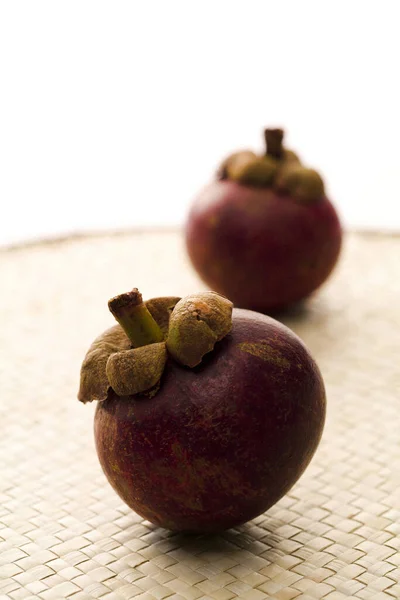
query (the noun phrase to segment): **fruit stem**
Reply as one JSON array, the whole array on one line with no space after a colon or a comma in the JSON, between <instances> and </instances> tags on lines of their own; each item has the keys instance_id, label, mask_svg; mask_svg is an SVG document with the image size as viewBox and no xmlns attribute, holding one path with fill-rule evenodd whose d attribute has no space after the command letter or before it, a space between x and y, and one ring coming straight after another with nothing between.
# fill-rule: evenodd
<instances>
[{"instance_id":1,"label":"fruit stem","mask_svg":"<svg viewBox=\"0 0 400 600\"><path fill-rule=\"evenodd\" d=\"M132 345L135 348L163 341L164 337L163 333L147 308L140 293L136 287L132 291L116 296L109 300L108 307L115 318L124 330Z\"/></svg>"},{"instance_id":2,"label":"fruit stem","mask_svg":"<svg viewBox=\"0 0 400 600\"><path fill-rule=\"evenodd\" d=\"M278 128L272 129L268 128L264 130L264 135L266 146L266 155L274 158L280 160L283 156L283 143L284 131Z\"/></svg>"}]
</instances>

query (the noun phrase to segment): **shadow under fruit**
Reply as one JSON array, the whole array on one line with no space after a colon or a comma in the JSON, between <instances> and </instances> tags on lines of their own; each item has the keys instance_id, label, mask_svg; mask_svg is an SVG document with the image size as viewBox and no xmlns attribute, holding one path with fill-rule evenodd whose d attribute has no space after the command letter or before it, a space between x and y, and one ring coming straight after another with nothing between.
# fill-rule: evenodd
<instances>
[{"instance_id":1,"label":"shadow under fruit","mask_svg":"<svg viewBox=\"0 0 400 600\"><path fill-rule=\"evenodd\" d=\"M235 306L265 312L281 310L307 297L324 283L332 271L339 257L342 239L342 230L336 210L325 194L323 180L317 172L302 165L297 155L283 146L283 130L268 128L265 132L267 151L263 157L249 151L237 152L228 157L222 164L215 180L203 189L193 203L187 220L185 232L187 251L194 267L209 287L230 298Z\"/></svg>"}]
</instances>

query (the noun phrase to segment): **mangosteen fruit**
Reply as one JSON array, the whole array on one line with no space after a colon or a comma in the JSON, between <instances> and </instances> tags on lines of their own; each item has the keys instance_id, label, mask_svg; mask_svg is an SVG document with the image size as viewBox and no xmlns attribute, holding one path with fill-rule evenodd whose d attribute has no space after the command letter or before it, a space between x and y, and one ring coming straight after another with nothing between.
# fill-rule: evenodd
<instances>
[{"instance_id":1,"label":"mangosteen fruit","mask_svg":"<svg viewBox=\"0 0 400 600\"><path fill-rule=\"evenodd\" d=\"M176 297L156 298L145 302L136 288L109 300L109 307L118 323L99 336L90 347L82 364L79 400L83 402L97 401L94 423L95 443L101 466L110 484L126 504L144 518L159 526L175 531L192 532L216 532L239 525L261 514L278 501L294 485L309 463L319 443L324 425L326 405L324 383L317 365L300 339L284 325L263 314L235 308L229 300L214 292L203 292L180 299Z\"/></svg>"},{"instance_id":2,"label":"mangosteen fruit","mask_svg":"<svg viewBox=\"0 0 400 600\"><path fill-rule=\"evenodd\" d=\"M339 257L342 240L342 229L337 212L325 193L323 180L318 172L303 165L296 153L283 147L283 129L265 129L266 154L258 155L248 150L236 152L223 161L214 180L199 193L190 210L185 229L186 247L193 266L208 286L231 299L235 306L272 314L305 299L324 283L332 271Z\"/></svg>"}]
</instances>

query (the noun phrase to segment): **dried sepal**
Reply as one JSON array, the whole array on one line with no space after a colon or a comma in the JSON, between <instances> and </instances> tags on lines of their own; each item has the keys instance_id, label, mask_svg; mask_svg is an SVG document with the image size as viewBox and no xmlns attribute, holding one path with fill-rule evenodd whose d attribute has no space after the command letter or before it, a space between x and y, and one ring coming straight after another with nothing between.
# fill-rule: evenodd
<instances>
[{"instance_id":1,"label":"dried sepal","mask_svg":"<svg viewBox=\"0 0 400 600\"><path fill-rule=\"evenodd\" d=\"M278 169L278 161L267 155L268 156L251 157L243 159L234 163L232 167L228 171L229 178L233 180L246 185L263 186L271 186Z\"/></svg>"},{"instance_id":2,"label":"dried sepal","mask_svg":"<svg viewBox=\"0 0 400 600\"><path fill-rule=\"evenodd\" d=\"M120 325L115 325L97 337L90 347L86 355L81 368L80 383L78 398L83 403L95 401L102 401L106 400L111 386L106 371L106 367L109 357L114 354L131 349L131 343L124 331ZM145 303L147 308L162 331L164 336L167 334L170 315L174 307L180 298L176 297L163 297L151 299Z\"/></svg>"},{"instance_id":3,"label":"dried sepal","mask_svg":"<svg viewBox=\"0 0 400 600\"><path fill-rule=\"evenodd\" d=\"M215 343L219 341L230 332L232 325L232 312L233 304L226 298L214 292L204 292L185 297L177 303L171 315L167 340L167 349L171 356L182 365L193 367L199 364L205 354L213 350Z\"/></svg>"},{"instance_id":4,"label":"dried sepal","mask_svg":"<svg viewBox=\"0 0 400 600\"><path fill-rule=\"evenodd\" d=\"M145 302L147 308L155 320L165 336L166 336L168 332L169 322L172 311L177 303L180 301L180 297L160 297L151 299Z\"/></svg>"},{"instance_id":5,"label":"dried sepal","mask_svg":"<svg viewBox=\"0 0 400 600\"><path fill-rule=\"evenodd\" d=\"M282 161L285 163L289 164L294 165L294 164L301 165L301 161L298 155L293 151L289 149L284 148L283 150L283 154Z\"/></svg>"},{"instance_id":6,"label":"dried sepal","mask_svg":"<svg viewBox=\"0 0 400 600\"><path fill-rule=\"evenodd\" d=\"M102 401L106 400L110 386L106 373L106 365L110 355L114 353L128 349L131 345L123 330L119 325L115 325L98 336L92 344L87 352L81 367L80 380L80 386L78 395L78 399L82 402Z\"/></svg>"},{"instance_id":7,"label":"dried sepal","mask_svg":"<svg viewBox=\"0 0 400 600\"><path fill-rule=\"evenodd\" d=\"M302 166L292 165L294 166L289 166L280 173L279 174L276 181L276 187L279 189L287 192L297 199L303 202L313 202L324 196L324 184L322 179L317 171Z\"/></svg>"},{"instance_id":8,"label":"dried sepal","mask_svg":"<svg viewBox=\"0 0 400 600\"><path fill-rule=\"evenodd\" d=\"M256 154L250 150L241 150L233 153L226 157L222 162L218 170L217 175L217 179L231 179L231 171L235 164L239 164L246 161L256 158Z\"/></svg>"},{"instance_id":9,"label":"dried sepal","mask_svg":"<svg viewBox=\"0 0 400 600\"><path fill-rule=\"evenodd\" d=\"M135 348L120 325L116 325L103 333L91 345L82 364L78 399L84 403L94 401L105 401L111 389L120 396L128 396L141 393L151 397L157 393L168 355L165 341L157 342ZM194 366L200 362L204 354L212 350L215 343L221 339L230 331L232 324L232 302L212 291L187 297L183 301L176 297L155 298L146 302L147 309L160 328L164 336L168 335L169 344L168 349L173 358L182 364Z\"/></svg>"},{"instance_id":10,"label":"dried sepal","mask_svg":"<svg viewBox=\"0 0 400 600\"><path fill-rule=\"evenodd\" d=\"M117 395L122 396L128 396L137 394L150 389L158 383L163 373L167 358L167 354L165 342L159 342L115 353L108 357L105 371L110 385Z\"/></svg>"}]
</instances>

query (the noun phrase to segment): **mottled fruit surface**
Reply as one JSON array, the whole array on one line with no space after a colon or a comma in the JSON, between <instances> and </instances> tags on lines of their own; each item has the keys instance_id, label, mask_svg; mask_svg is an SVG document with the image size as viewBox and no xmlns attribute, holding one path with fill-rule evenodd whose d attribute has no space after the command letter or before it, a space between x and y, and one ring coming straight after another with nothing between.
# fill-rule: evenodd
<instances>
[{"instance_id":1,"label":"mottled fruit surface","mask_svg":"<svg viewBox=\"0 0 400 600\"><path fill-rule=\"evenodd\" d=\"M123 500L141 516L162 527L186 532L214 532L238 525L259 515L280 499L293 485L309 463L319 443L325 419L325 392L320 372L304 345L288 328L268 317L245 310L233 309L233 329L195 369L184 367L169 359L157 393L153 398L142 395L122 397L112 394L106 401L98 403L95 418L95 440L100 463L110 483Z\"/></svg>"},{"instance_id":2,"label":"mottled fruit surface","mask_svg":"<svg viewBox=\"0 0 400 600\"><path fill-rule=\"evenodd\" d=\"M294 198L288 193L280 192L273 188L249 186L229 180L213 181L202 191L192 206L186 226L186 244L189 256L196 270L209 287L230 298L236 306L264 312L279 310L306 298L326 280L335 266L340 252L342 236L341 226L335 208L325 196L313 202L304 202Z\"/></svg>"}]
</instances>

